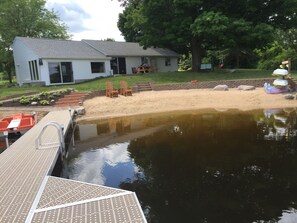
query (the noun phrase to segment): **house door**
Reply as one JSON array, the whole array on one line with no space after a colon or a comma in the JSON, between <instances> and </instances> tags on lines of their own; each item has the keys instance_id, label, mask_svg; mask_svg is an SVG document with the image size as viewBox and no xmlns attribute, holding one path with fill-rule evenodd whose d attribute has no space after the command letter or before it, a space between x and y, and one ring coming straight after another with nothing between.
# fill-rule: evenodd
<instances>
[{"instance_id":1,"label":"house door","mask_svg":"<svg viewBox=\"0 0 297 223\"><path fill-rule=\"evenodd\" d=\"M63 83L72 83L73 81L73 76L72 63L70 62L61 62L62 80Z\"/></svg>"},{"instance_id":2,"label":"house door","mask_svg":"<svg viewBox=\"0 0 297 223\"><path fill-rule=\"evenodd\" d=\"M73 81L73 76L72 63L70 62L50 62L52 63L48 63L49 69L50 82L51 84L64 83L72 83Z\"/></svg>"},{"instance_id":3,"label":"house door","mask_svg":"<svg viewBox=\"0 0 297 223\"><path fill-rule=\"evenodd\" d=\"M118 58L112 58L112 60L110 61L112 72L113 70L113 74L119 74L118 65Z\"/></svg>"},{"instance_id":4,"label":"house door","mask_svg":"<svg viewBox=\"0 0 297 223\"><path fill-rule=\"evenodd\" d=\"M126 62L124 57L119 57L118 59L119 73L120 74L126 74L127 73L126 70Z\"/></svg>"}]
</instances>

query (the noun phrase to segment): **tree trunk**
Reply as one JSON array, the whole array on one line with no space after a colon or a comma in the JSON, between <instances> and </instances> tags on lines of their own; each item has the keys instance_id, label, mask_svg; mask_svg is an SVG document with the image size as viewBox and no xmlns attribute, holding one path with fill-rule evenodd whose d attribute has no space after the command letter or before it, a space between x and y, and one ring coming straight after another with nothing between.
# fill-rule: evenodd
<instances>
[{"instance_id":1,"label":"tree trunk","mask_svg":"<svg viewBox=\"0 0 297 223\"><path fill-rule=\"evenodd\" d=\"M10 68L8 72L9 83L12 83L12 73Z\"/></svg>"},{"instance_id":2,"label":"tree trunk","mask_svg":"<svg viewBox=\"0 0 297 223\"><path fill-rule=\"evenodd\" d=\"M201 44L198 39L193 38L191 44L192 60L192 71L194 72L198 72L200 71L200 67L202 58L202 48Z\"/></svg>"},{"instance_id":3,"label":"tree trunk","mask_svg":"<svg viewBox=\"0 0 297 223\"><path fill-rule=\"evenodd\" d=\"M3 70L6 74L8 78L10 84L11 82L12 84L12 70L11 66L13 66L7 63L4 63L3 67L4 69Z\"/></svg>"},{"instance_id":4,"label":"tree trunk","mask_svg":"<svg viewBox=\"0 0 297 223\"><path fill-rule=\"evenodd\" d=\"M236 68L240 68L240 53L242 52L238 51L236 53Z\"/></svg>"}]
</instances>

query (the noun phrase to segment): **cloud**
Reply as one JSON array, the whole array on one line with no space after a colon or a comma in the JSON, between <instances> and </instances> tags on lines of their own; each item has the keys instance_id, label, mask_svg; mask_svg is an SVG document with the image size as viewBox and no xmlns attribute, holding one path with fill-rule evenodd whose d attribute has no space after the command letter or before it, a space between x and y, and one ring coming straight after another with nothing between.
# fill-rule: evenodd
<instances>
[{"instance_id":1,"label":"cloud","mask_svg":"<svg viewBox=\"0 0 297 223\"><path fill-rule=\"evenodd\" d=\"M71 160L70 164L65 166L63 176L72 179L80 181L102 185L106 185L116 187L118 187L120 183L128 178L132 180L135 176L135 174L139 172L139 168L136 165L133 160L129 155L128 148L129 144L128 142L124 143L113 144L107 147L102 148L98 148L80 153L79 158Z\"/></svg>"},{"instance_id":2,"label":"cloud","mask_svg":"<svg viewBox=\"0 0 297 223\"><path fill-rule=\"evenodd\" d=\"M80 5L71 3L61 3L51 2L48 4L48 8L52 8L58 14L60 18L68 27L70 32L77 33L87 30L87 29L82 22L83 20L87 19L91 19L91 17Z\"/></svg>"},{"instance_id":3,"label":"cloud","mask_svg":"<svg viewBox=\"0 0 297 223\"><path fill-rule=\"evenodd\" d=\"M96 0L98 1L90 0L47 0L46 7L51 10L52 9L58 14L62 22L64 22L69 27L69 32L73 35L73 39L77 40L86 39L100 39L113 38L118 41L123 41L124 39L117 27L118 16L123 10L118 1L106 0Z\"/></svg>"}]
</instances>

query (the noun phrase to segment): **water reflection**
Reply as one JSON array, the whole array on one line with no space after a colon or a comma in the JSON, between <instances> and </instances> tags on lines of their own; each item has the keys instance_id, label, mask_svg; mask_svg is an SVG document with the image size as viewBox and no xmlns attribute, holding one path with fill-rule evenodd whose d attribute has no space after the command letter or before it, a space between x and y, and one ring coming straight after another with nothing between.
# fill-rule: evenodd
<instances>
[{"instance_id":1,"label":"water reflection","mask_svg":"<svg viewBox=\"0 0 297 223\"><path fill-rule=\"evenodd\" d=\"M91 183L113 187L117 187L120 183L129 179L129 180L134 181L138 169L129 155L128 150L127 152L128 143L119 143L121 144L116 144L106 147L98 149L99 148L91 148L89 152L83 153L73 163L71 161L65 166L63 175L68 178ZM114 176L112 177L105 177L107 176Z\"/></svg>"},{"instance_id":2,"label":"water reflection","mask_svg":"<svg viewBox=\"0 0 297 223\"><path fill-rule=\"evenodd\" d=\"M210 112L201 114L196 112L175 115L139 116L132 118L113 119L89 123L81 123L80 125L96 124L98 128L92 128L95 133L91 133L89 138L82 137L81 128L76 132L77 139L77 149L71 153L63 171L63 175L70 178L135 191L140 201L149 222L293 222L297 222L296 210L297 194L297 144L296 139L297 131L297 118L295 109L290 110L269 110L245 113L237 112Z\"/></svg>"}]
</instances>

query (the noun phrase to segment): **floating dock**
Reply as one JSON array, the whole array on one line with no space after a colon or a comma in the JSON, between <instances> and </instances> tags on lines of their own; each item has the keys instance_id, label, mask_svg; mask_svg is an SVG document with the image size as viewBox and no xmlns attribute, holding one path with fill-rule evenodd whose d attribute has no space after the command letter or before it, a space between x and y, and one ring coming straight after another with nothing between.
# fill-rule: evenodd
<instances>
[{"instance_id":1,"label":"floating dock","mask_svg":"<svg viewBox=\"0 0 297 223\"><path fill-rule=\"evenodd\" d=\"M48 123L53 122L58 123L63 126L63 136L65 137L67 131L72 123L73 112L66 110L49 112L42 120L2 153L0 156L0 222L11 222L15 223L20 222L68 222L104 222L147 223L135 193L128 191L55 177L50 176L61 151L60 146L52 142L59 142L59 135L57 129L52 126L48 126L45 130L44 128ZM36 140L43 130L40 141L44 144L50 144L53 146L42 147L36 148Z\"/></svg>"}]
</instances>

